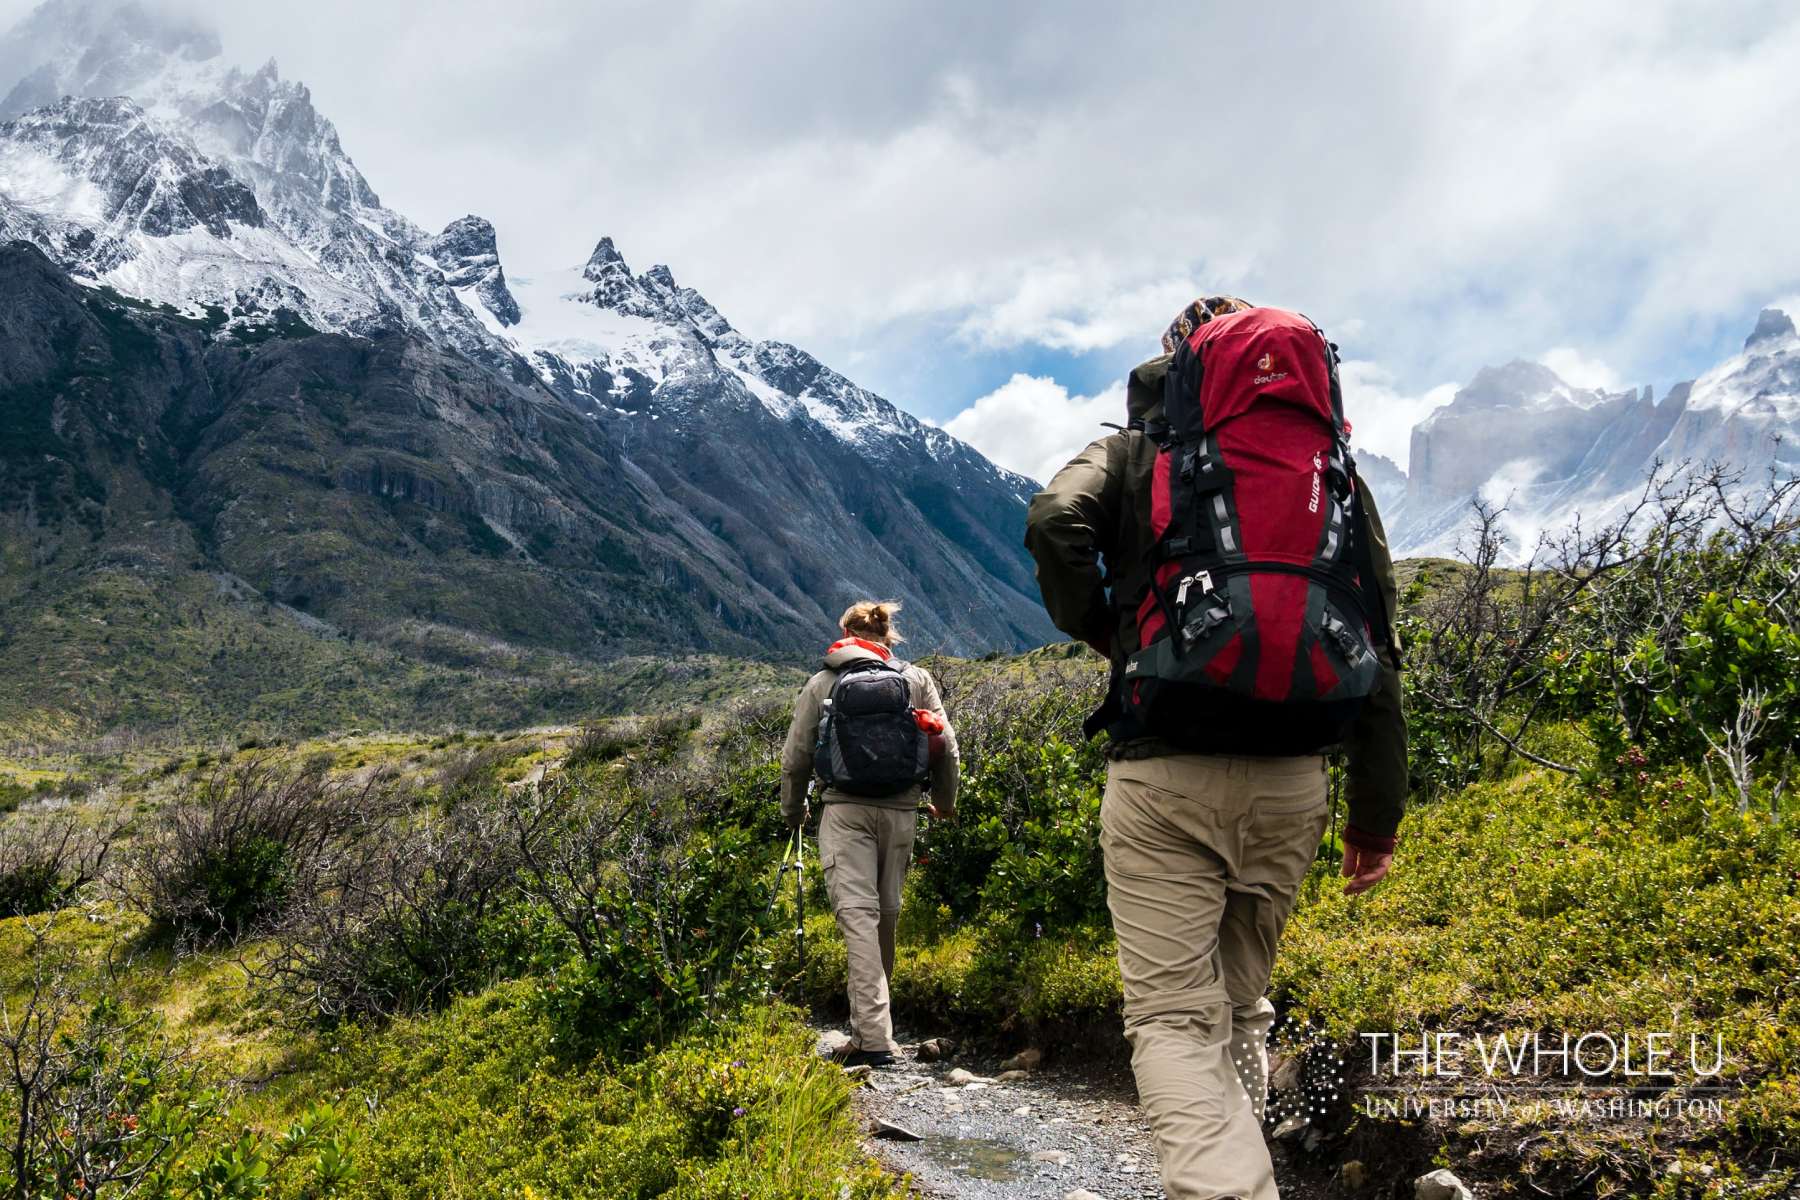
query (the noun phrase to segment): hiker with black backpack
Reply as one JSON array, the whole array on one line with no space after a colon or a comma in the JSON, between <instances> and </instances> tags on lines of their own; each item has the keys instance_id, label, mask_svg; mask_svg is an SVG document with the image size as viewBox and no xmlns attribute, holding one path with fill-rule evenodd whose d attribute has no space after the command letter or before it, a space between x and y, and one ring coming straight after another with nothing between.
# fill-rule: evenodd
<instances>
[{"instance_id":1,"label":"hiker with black backpack","mask_svg":"<svg viewBox=\"0 0 1800 1200\"><path fill-rule=\"evenodd\" d=\"M833 910L845 940L852 1039L843 1056L844 1065L887 1065L898 1048L893 1035L888 996L904 877L910 863L924 790L930 789L925 811L936 820L954 816L958 774L958 749L933 677L923 668L893 657L892 647L902 640L892 622L900 604L863 602L851 606L840 619L843 637L829 648L822 668L801 690L782 756L781 811L791 831L801 828L808 815L808 783L816 776L820 783L819 858Z\"/></svg>"},{"instance_id":2,"label":"hiker with black backpack","mask_svg":"<svg viewBox=\"0 0 1800 1200\"><path fill-rule=\"evenodd\" d=\"M1266 1039L1276 1013L1265 994L1279 937L1329 821L1327 752L1340 745L1347 754L1342 873L1351 896L1373 887L1390 867L1407 791L1406 729L1401 707L1395 577L1379 515L1350 455L1335 348L1306 317L1218 295L1188 305L1163 336L1165 354L1133 369L1127 384L1128 426L1091 444L1031 500L1026 533L1045 604L1056 626L1111 659L1109 694L1084 729L1110 738L1101 838L1124 994L1125 1026L1141 1101L1154 1129L1165 1191L1172 1200L1277 1197L1261 1127L1267 1095Z\"/></svg>"}]
</instances>

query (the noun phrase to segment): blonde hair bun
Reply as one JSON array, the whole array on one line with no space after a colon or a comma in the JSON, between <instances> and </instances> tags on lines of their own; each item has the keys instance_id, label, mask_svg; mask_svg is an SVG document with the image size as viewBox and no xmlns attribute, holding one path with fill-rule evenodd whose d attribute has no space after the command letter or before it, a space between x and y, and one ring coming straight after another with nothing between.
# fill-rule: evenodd
<instances>
[{"instance_id":1,"label":"blonde hair bun","mask_svg":"<svg viewBox=\"0 0 1800 1200\"><path fill-rule=\"evenodd\" d=\"M893 628L893 618L901 609L901 603L892 601L861 601L853 605L844 612L839 623L846 634L890 646L904 640Z\"/></svg>"}]
</instances>

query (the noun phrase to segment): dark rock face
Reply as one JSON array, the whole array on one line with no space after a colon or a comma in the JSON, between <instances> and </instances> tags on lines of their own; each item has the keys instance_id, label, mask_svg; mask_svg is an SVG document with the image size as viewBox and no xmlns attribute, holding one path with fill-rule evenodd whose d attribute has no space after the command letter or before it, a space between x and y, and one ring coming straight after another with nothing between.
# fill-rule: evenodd
<instances>
[{"instance_id":1,"label":"dark rock face","mask_svg":"<svg viewBox=\"0 0 1800 1200\"><path fill-rule=\"evenodd\" d=\"M1777 309L1765 309L1761 312L1756 326L1745 342L1745 351L1760 342L1768 342L1794 335L1796 331L1795 323L1784 311Z\"/></svg>"}]
</instances>

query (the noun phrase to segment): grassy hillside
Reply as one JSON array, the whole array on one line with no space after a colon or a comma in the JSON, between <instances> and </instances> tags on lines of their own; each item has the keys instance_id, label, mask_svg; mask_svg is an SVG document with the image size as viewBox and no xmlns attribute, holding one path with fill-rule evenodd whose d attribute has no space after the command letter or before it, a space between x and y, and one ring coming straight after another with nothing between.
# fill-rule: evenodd
<instances>
[{"instance_id":1,"label":"grassy hillside","mask_svg":"<svg viewBox=\"0 0 1800 1200\"><path fill-rule=\"evenodd\" d=\"M166 734L191 740L263 733L311 734L360 727L435 729L450 726L494 729L701 705L762 688L795 686L805 673L799 665L706 655L642 656L604 663L518 648L444 625L412 620L385 628L379 640L357 637L267 598L227 573L167 570L123 559L97 570L85 561L34 563L32 543L0 521L0 653L6 686L0 689L0 741L96 739L116 730Z\"/></svg>"}]
</instances>

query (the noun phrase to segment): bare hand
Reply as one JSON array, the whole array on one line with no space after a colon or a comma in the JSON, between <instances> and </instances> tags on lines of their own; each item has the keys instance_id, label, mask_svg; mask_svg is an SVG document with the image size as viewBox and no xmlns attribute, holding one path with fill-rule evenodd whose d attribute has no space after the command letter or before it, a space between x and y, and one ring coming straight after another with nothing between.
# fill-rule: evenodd
<instances>
[{"instance_id":1,"label":"bare hand","mask_svg":"<svg viewBox=\"0 0 1800 1200\"><path fill-rule=\"evenodd\" d=\"M1391 866L1393 859L1393 852L1377 853L1358 849L1350 845L1345 845L1341 871L1341 876L1350 881L1344 886L1344 894L1348 896L1358 895L1370 889L1383 878Z\"/></svg>"},{"instance_id":2,"label":"bare hand","mask_svg":"<svg viewBox=\"0 0 1800 1200\"><path fill-rule=\"evenodd\" d=\"M931 818L940 820L945 819L943 815L934 803L927 802L924 807L926 812Z\"/></svg>"}]
</instances>

